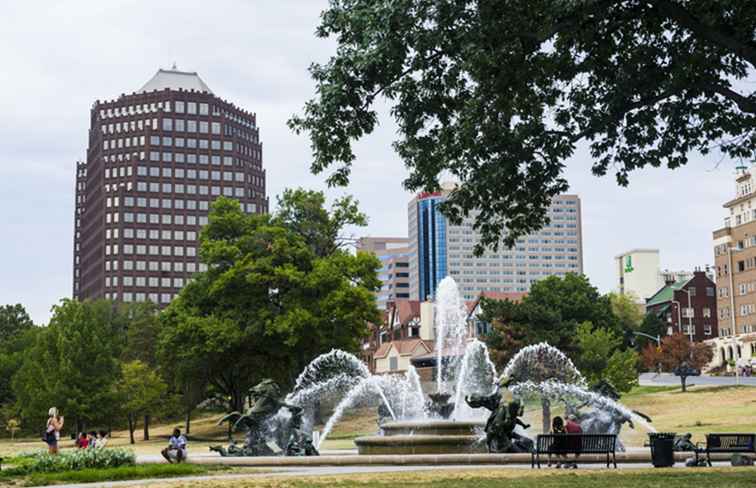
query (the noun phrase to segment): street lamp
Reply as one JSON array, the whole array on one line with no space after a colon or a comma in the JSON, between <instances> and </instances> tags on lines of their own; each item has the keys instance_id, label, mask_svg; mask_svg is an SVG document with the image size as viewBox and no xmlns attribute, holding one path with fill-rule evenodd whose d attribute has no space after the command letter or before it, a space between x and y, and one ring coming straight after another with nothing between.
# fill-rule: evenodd
<instances>
[{"instance_id":1,"label":"street lamp","mask_svg":"<svg viewBox=\"0 0 756 488\"><path fill-rule=\"evenodd\" d=\"M660 347L661 345L661 339L659 335L655 336L650 335L642 332L631 331L634 335L643 336L653 340L657 342L657 346Z\"/></svg>"},{"instance_id":2,"label":"street lamp","mask_svg":"<svg viewBox=\"0 0 756 488\"><path fill-rule=\"evenodd\" d=\"M687 291L688 299L688 309L689 329L688 331L689 335L689 339L691 343L694 341L693 337L692 312L693 310L691 304L691 291L689 287L686 291Z\"/></svg>"}]
</instances>

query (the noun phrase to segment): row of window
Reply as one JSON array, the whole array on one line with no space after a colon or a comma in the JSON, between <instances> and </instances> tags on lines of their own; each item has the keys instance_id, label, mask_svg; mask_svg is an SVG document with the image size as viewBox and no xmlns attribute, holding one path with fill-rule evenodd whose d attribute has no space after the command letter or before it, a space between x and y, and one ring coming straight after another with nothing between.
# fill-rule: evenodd
<instances>
[{"instance_id":1,"label":"row of window","mask_svg":"<svg viewBox=\"0 0 756 488\"><path fill-rule=\"evenodd\" d=\"M167 293L163 293L159 294L155 293L151 293L147 294L142 292L135 293L129 292L124 292L121 296L121 300L126 303L133 302L145 302L149 301L156 304L169 304L176 295L177 294ZM116 293L106 293L106 299L118 300L120 294Z\"/></svg>"},{"instance_id":2,"label":"row of window","mask_svg":"<svg viewBox=\"0 0 756 488\"><path fill-rule=\"evenodd\" d=\"M155 162L169 162L206 165L211 164L217 166L223 165L228 166L255 168L260 169L261 165L258 158L257 162L246 161L236 157L215 155L188 153L162 153L154 151L150 153L150 161ZM130 153L121 153L102 156L104 162L112 164L115 163L137 161L146 161L147 156L145 151ZM111 177L116 177L117 175L111 172Z\"/></svg>"},{"instance_id":3,"label":"row of window","mask_svg":"<svg viewBox=\"0 0 756 488\"><path fill-rule=\"evenodd\" d=\"M162 193L169 193L206 196L222 196L241 198L256 198L257 192L251 188L226 186L225 187L204 185L163 183L138 181L136 187L137 192Z\"/></svg>"},{"instance_id":4,"label":"row of window","mask_svg":"<svg viewBox=\"0 0 756 488\"><path fill-rule=\"evenodd\" d=\"M201 170L177 168L154 166L150 167L144 166L137 166L137 176L163 177L163 178L212 180L219 181L230 181L245 182L245 172L236 171L238 172L215 170ZM108 173L106 169L106 178L108 177Z\"/></svg>"},{"instance_id":5,"label":"row of window","mask_svg":"<svg viewBox=\"0 0 756 488\"><path fill-rule=\"evenodd\" d=\"M171 225L203 226L207 224L208 220L207 216L182 215L160 214L154 213L150 214L125 212L123 221L126 223L145 223ZM119 223L120 218L118 213L106 213L106 224Z\"/></svg>"},{"instance_id":6,"label":"row of window","mask_svg":"<svg viewBox=\"0 0 756 488\"><path fill-rule=\"evenodd\" d=\"M134 260L124 259L120 268L125 271L130 271L134 270L139 271L182 272L191 273L207 271L207 265L203 263L197 263L193 261L189 261L185 262L181 261ZM106 260L105 265L106 271L119 271L119 260Z\"/></svg>"},{"instance_id":7,"label":"row of window","mask_svg":"<svg viewBox=\"0 0 756 488\"><path fill-rule=\"evenodd\" d=\"M145 229L139 228L130 228L126 227L121 234L120 229L116 228L112 229L106 229L106 240L119 239L121 236L126 239L160 240L197 241L197 231Z\"/></svg>"},{"instance_id":8,"label":"row of window","mask_svg":"<svg viewBox=\"0 0 756 488\"><path fill-rule=\"evenodd\" d=\"M139 245L127 244L123 244L120 250L118 244L107 244L105 247L105 256L115 256L119 255L119 250L125 255L145 255L171 257L169 256L182 257L184 256L191 257L196 257L196 247L187 246L151 245L137 244Z\"/></svg>"},{"instance_id":9,"label":"row of window","mask_svg":"<svg viewBox=\"0 0 756 488\"><path fill-rule=\"evenodd\" d=\"M184 286L185 282L184 278L178 277L161 277L129 276L128 275L122 277L121 283L123 287L136 287L143 288L148 286L152 288L181 288ZM119 286L119 276L107 277L105 278L105 285L107 288Z\"/></svg>"}]
</instances>

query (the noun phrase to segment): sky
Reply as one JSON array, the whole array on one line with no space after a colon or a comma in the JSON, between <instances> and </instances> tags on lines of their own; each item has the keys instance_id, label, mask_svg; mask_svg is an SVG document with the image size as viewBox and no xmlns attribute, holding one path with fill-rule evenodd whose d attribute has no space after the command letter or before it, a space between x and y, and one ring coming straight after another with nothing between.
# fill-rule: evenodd
<instances>
[{"instance_id":1,"label":"sky","mask_svg":"<svg viewBox=\"0 0 756 488\"><path fill-rule=\"evenodd\" d=\"M107 100L138 90L160 68L169 68L175 62L180 70L197 71L215 94L257 114L271 208L282 189L299 186L327 191L329 198L352 193L371 220L359 235L407 235L407 203L413 196L401 186L407 171L391 147L397 128L383 107L379 130L358 145L351 184L347 189L327 189L322 176L309 173L310 150L307 137L291 133L285 123L312 96L314 85L306 69L311 62L325 62L335 49L334 41L318 39L313 35L326 0L174 0L42 1L4 2L0 41L0 299L0 304L23 303L36 323L47 323L52 305L71 294L75 162L85 158L91 105L97 100ZM614 255L636 247L660 249L662 267L677 270L713 264L712 231L722 226L725 214L722 203L734 196L734 161L692 155L688 166L678 170L648 169L633 173L629 188L618 187L611 176L599 178L590 175L591 156L581 146L564 171L572 189L582 199L584 272L603 293L615 288Z\"/></svg>"}]
</instances>

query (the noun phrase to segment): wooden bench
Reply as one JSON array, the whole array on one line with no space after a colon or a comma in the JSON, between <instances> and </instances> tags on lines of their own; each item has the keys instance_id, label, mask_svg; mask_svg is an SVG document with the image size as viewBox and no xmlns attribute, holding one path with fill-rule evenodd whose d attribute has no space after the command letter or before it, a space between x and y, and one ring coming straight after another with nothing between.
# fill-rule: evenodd
<instances>
[{"instance_id":1,"label":"wooden bench","mask_svg":"<svg viewBox=\"0 0 756 488\"><path fill-rule=\"evenodd\" d=\"M615 453L616 447L617 436L613 434L571 434L546 434L538 435L536 441L534 450L531 456L531 469L537 465L540 469L540 454L550 455L583 454L606 454L606 468L610 467L610 462L613 462L614 468L617 468L616 457Z\"/></svg>"},{"instance_id":2,"label":"wooden bench","mask_svg":"<svg viewBox=\"0 0 756 488\"><path fill-rule=\"evenodd\" d=\"M710 456L711 453L756 453L756 434L752 433L711 433L706 435L706 442L704 446L700 446L695 450L696 462L699 460L699 455L705 453L708 466L712 466Z\"/></svg>"}]
</instances>

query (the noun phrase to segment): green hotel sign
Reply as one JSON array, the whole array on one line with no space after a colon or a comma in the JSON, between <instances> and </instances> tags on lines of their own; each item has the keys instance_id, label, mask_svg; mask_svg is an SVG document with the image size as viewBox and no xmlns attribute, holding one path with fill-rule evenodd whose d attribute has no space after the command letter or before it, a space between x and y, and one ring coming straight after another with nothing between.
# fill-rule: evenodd
<instances>
[{"instance_id":1,"label":"green hotel sign","mask_svg":"<svg viewBox=\"0 0 756 488\"><path fill-rule=\"evenodd\" d=\"M634 269L632 265L632 257L628 255L628 256L625 257L625 267L624 272L628 273L633 271Z\"/></svg>"}]
</instances>

